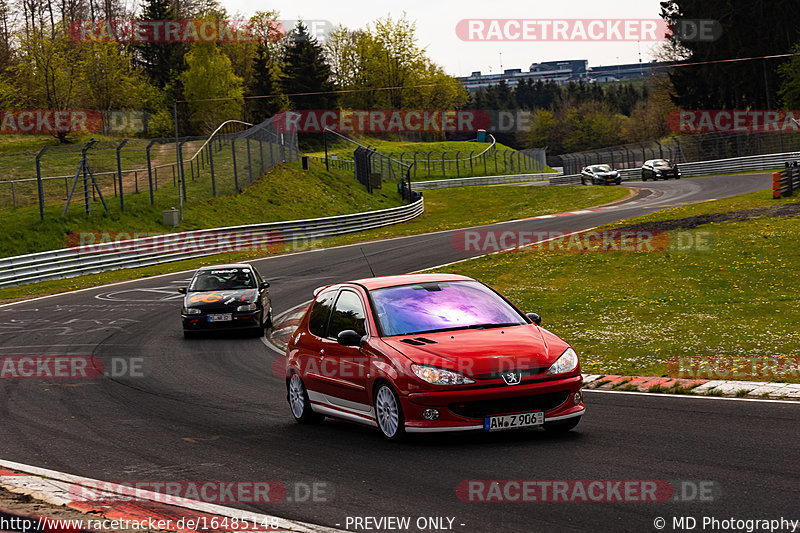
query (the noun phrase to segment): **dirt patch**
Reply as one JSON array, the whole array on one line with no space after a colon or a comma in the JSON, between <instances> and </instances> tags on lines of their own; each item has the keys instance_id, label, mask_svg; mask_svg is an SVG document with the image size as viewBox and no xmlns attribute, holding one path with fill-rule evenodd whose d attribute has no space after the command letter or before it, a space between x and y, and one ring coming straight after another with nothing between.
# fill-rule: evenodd
<instances>
[{"instance_id":1,"label":"dirt patch","mask_svg":"<svg viewBox=\"0 0 800 533\"><path fill-rule=\"evenodd\" d=\"M665 231L693 229L699 226L715 223L745 221L766 216L771 217L782 217L800 215L800 201L773 206L716 213L711 213L670 220L647 222L620 227L615 229L622 231Z\"/></svg>"}]
</instances>

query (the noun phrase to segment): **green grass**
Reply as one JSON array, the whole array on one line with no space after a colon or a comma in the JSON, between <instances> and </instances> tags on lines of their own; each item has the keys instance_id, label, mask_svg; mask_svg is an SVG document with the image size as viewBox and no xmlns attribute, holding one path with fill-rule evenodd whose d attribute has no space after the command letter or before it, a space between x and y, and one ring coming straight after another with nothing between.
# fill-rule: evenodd
<instances>
[{"instance_id":1,"label":"green grass","mask_svg":"<svg viewBox=\"0 0 800 533\"><path fill-rule=\"evenodd\" d=\"M532 173L530 169L519 169L516 156L512 164L509 154L516 153L514 149L498 143L482 157L476 157L489 148L492 143L481 143L465 141L447 141L420 143L387 141L368 138L359 140L360 143L375 148L381 153L387 153L407 164L415 163L411 175L413 181L420 181L475 176ZM347 160L352 160L355 145L341 140L328 146L328 156L334 155ZM324 156L324 150L310 154L320 157ZM547 167L541 172L555 172L552 168ZM504 161L504 153L507 153Z\"/></svg>"},{"instance_id":2,"label":"green grass","mask_svg":"<svg viewBox=\"0 0 800 533\"><path fill-rule=\"evenodd\" d=\"M565 186L561 187L475 187L425 191L426 212L412 221L375 230L307 243L310 248L333 246L403 235L410 235L538 215L587 207L613 201L627 194L627 189L594 187ZM0 289L0 301L73 290L113 282L196 268L202 265L253 259L264 256L264 252L240 252L137 269L115 271L63 280L56 280L10 288ZM254 212L236 214L241 202L249 201L246 197L259 188L260 182L238 198L224 199L227 208L199 208L193 214L207 221L216 220L216 225L232 225L232 216L257 217L259 213L269 212L269 203L260 196L253 198ZM291 213L297 218L335 214L322 212L315 203L307 202L308 194L302 192L291 210L288 205L281 205L281 213ZM272 180L272 187L298 187L287 178L292 174L288 172ZM317 202L331 202L332 195L341 194L330 190L313 191ZM391 204L382 194L377 193L372 202ZM351 192L354 196L349 205L355 205L357 199L363 200L361 193ZM63 247L66 227L58 226ZM187 211L186 228L193 221ZM78 225L68 228L74 232ZM209 200L208 204L217 205ZM33 233L27 237L33 239Z\"/></svg>"},{"instance_id":3,"label":"green grass","mask_svg":"<svg viewBox=\"0 0 800 533\"><path fill-rule=\"evenodd\" d=\"M497 288L524 310L541 313L546 327L572 344L582 357L582 369L586 373L659 376L667 375L667 360L680 357L774 358L781 372L768 375L731 375L718 378L800 382L800 377L787 365L800 359L800 330L797 326L798 293L796 272L800 271L800 216L783 217L763 217L748 221L710 224L696 230L709 233L712 246L707 250L644 252L571 253L562 251L524 250L488 256L447 267L441 270L475 277ZM647 221L676 219L699 214L775 205L798 199L771 200L771 191L759 192L677 208L618 223L610 228Z\"/></svg>"},{"instance_id":4,"label":"green grass","mask_svg":"<svg viewBox=\"0 0 800 533\"><path fill-rule=\"evenodd\" d=\"M210 198L199 187L189 186L189 198L184 207L184 219L179 230L187 230L336 215L397 206L402 203L397 191L388 189L371 195L348 174L336 171L326 172L321 165L313 164L309 172L302 171L298 162L277 167L256 182L241 194ZM61 206L49 206L44 221L39 221L38 209L31 207L5 213L3 219L4 230L0 235L0 256L11 256L67 247L67 234L85 231L164 232L172 229L161 225L161 207L167 205L178 206L177 190L170 187L158 191L163 196L155 205L150 207L146 193L126 195L126 212L120 213L118 201L112 197L107 199L112 209L110 213L104 213L98 204L94 206L95 211L88 219L83 211L80 196L65 217L60 216Z\"/></svg>"}]
</instances>

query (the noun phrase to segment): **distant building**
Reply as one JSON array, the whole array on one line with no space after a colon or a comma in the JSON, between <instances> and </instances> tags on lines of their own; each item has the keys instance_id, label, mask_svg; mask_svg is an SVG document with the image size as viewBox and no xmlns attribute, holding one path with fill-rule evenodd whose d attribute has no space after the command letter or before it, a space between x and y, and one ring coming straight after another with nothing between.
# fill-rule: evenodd
<instances>
[{"instance_id":1,"label":"distant building","mask_svg":"<svg viewBox=\"0 0 800 533\"><path fill-rule=\"evenodd\" d=\"M470 92L496 85L503 81L510 87L515 87L521 81L533 80L552 81L558 84L565 84L571 81L583 81L588 83L617 81L641 78L648 76L657 68L666 64L656 62L627 64L593 67L587 67L588 60L565 60L536 63L532 64L526 73L520 69L505 69L502 74L492 74L484 75L478 70L468 76L458 78L464 87Z\"/></svg>"}]
</instances>

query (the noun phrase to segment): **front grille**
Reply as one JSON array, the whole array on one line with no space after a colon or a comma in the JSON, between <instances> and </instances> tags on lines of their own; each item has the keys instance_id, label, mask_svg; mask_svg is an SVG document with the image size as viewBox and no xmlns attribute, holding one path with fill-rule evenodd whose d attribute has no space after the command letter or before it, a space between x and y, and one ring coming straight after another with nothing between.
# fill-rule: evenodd
<instances>
[{"instance_id":1,"label":"front grille","mask_svg":"<svg viewBox=\"0 0 800 533\"><path fill-rule=\"evenodd\" d=\"M448 405L449 410L459 416L474 419L482 419L487 416L534 411L547 411L559 406L565 402L570 394L569 390L551 393L509 398L455 403Z\"/></svg>"},{"instance_id":2,"label":"front grille","mask_svg":"<svg viewBox=\"0 0 800 533\"><path fill-rule=\"evenodd\" d=\"M522 378L530 376L535 376L541 374L545 372L549 369L549 365L544 367L525 369L515 370L520 372ZM481 374L477 374L472 377L482 380L503 379L503 375L509 371L500 371L488 373Z\"/></svg>"}]
</instances>

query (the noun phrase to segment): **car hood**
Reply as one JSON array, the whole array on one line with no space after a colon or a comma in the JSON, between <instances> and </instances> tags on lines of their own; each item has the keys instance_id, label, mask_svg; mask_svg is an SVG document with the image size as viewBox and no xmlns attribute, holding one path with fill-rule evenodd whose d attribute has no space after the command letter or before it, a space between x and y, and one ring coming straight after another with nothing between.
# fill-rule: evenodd
<instances>
[{"instance_id":1,"label":"car hood","mask_svg":"<svg viewBox=\"0 0 800 533\"><path fill-rule=\"evenodd\" d=\"M517 326L479 330L462 330L391 337L382 339L386 343L416 363L431 365L458 371L474 377L488 377L504 370L532 370L549 367L567 348L568 344L558 337L547 331L534 325Z\"/></svg>"},{"instance_id":2,"label":"car hood","mask_svg":"<svg viewBox=\"0 0 800 533\"><path fill-rule=\"evenodd\" d=\"M221 290L211 291L189 292L184 299L184 306L188 308L213 309L229 308L234 309L239 306L255 302L258 297L258 289L241 289L239 290Z\"/></svg>"}]
</instances>

